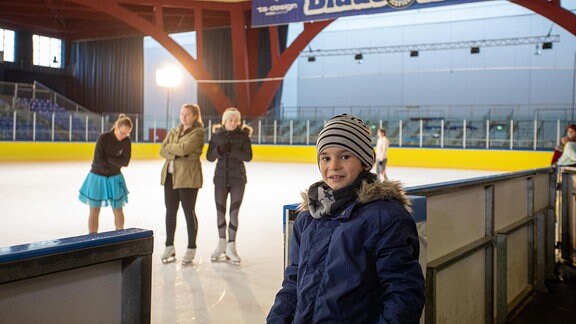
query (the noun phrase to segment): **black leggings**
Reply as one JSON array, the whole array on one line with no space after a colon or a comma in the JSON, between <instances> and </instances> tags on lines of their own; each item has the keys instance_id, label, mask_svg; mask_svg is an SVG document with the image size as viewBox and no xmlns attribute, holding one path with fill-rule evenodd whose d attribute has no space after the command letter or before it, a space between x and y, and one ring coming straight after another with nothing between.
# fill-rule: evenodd
<instances>
[{"instance_id":1,"label":"black leggings","mask_svg":"<svg viewBox=\"0 0 576 324\"><path fill-rule=\"evenodd\" d=\"M245 186L235 186L231 187L217 186L215 188L215 197L217 213L217 224L220 238L226 239L226 229L228 229L228 241L233 242L235 241L238 224L238 219L239 209L242 203ZM226 209L228 194L230 194L231 199L229 215L230 213L230 220L228 228L227 227L225 213L226 215Z\"/></svg>"},{"instance_id":2,"label":"black leggings","mask_svg":"<svg viewBox=\"0 0 576 324\"><path fill-rule=\"evenodd\" d=\"M172 186L172 176L168 174L165 182L164 189L166 212L166 246L174 245L174 238L176 227L179 204L181 203L185 216L187 225L188 241L188 248L195 249L196 247L196 240L198 228L198 222L195 211L195 206L198 192L198 188L192 189L193 188L173 189Z\"/></svg>"}]
</instances>

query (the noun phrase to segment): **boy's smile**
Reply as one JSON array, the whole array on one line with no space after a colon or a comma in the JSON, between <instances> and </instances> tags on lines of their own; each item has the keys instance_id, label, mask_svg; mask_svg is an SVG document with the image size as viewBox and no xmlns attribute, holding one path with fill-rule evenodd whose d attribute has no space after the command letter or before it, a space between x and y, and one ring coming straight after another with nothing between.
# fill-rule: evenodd
<instances>
[{"instance_id":1,"label":"boy's smile","mask_svg":"<svg viewBox=\"0 0 576 324\"><path fill-rule=\"evenodd\" d=\"M322 177L324 181L331 189L336 190L346 187L356 180L359 175L363 170L363 167L361 162L355 155L344 149L337 147L327 147L319 155L319 166Z\"/></svg>"}]
</instances>

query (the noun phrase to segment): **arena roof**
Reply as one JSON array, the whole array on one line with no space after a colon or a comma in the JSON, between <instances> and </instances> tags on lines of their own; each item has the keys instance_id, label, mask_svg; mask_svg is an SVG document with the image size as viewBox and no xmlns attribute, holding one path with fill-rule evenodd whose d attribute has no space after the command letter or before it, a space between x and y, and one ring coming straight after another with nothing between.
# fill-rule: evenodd
<instances>
[{"instance_id":1,"label":"arena roof","mask_svg":"<svg viewBox=\"0 0 576 324\"><path fill-rule=\"evenodd\" d=\"M230 15L231 7L236 7L249 14L252 1L242 0L148 0L142 1L132 0L3 0L0 3L0 28L4 28L31 32L36 34L70 40L86 40L116 38L141 35L147 34L133 27L127 20L141 19L149 23L162 24L164 33L173 33L194 31L198 23L196 17L201 17L202 28L216 28L230 25ZM126 20L117 19L118 13L126 12ZM108 14L114 11L116 15Z\"/></svg>"}]
</instances>

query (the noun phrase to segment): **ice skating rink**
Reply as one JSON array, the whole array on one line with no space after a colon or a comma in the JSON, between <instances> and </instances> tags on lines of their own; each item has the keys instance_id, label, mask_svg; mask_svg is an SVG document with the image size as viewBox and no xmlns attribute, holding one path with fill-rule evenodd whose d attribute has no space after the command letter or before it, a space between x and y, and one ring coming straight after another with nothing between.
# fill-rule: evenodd
<instances>
[{"instance_id":1,"label":"ice skating rink","mask_svg":"<svg viewBox=\"0 0 576 324\"><path fill-rule=\"evenodd\" d=\"M184 214L179 211L175 245L178 262L164 265L160 260L165 238L163 188L159 185L162 160L134 161L123 171L130 192L128 204L125 208L126 228L141 228L154 230L155 242L152 269L152 323L263 323L282 281L283 253L282 209L284 205L301 202L299 193L321 177L315 164L298 164L251 162L246 164L248 180L240 216L236 247L243 262L238 266L222 262L210 262L210 255L218 241L212 178L215 164L203 160L204 186L199 192L196 210L199 223L196 258L192 266L181 266L179 262L187 246ZM63 163L0 163L0 247L87 234L88 207L77 200L78 190L90 168L90 162ZM464 170L404 168L390 167L387 172L390 179L401 181L406 187L484 176L502 172ZM102 209L100 217L100 232L114 230L112 210L108 207Z\"/></svg>"}]
</instances>

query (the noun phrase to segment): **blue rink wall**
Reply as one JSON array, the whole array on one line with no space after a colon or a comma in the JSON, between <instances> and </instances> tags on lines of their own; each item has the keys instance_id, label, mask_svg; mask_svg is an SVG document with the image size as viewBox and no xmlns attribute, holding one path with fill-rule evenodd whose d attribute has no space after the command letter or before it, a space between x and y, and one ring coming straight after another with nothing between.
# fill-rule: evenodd
<instances>
[{"instance_id":1,"label":"blue rink wall","mask_svg":"<svg viewBox=\"0 0 576 324\"><path fill-rule=\"evenodd\" d=\"M458 149L424 148L390 147L389 152L389 166L432 168L466 169L477 170L514 171L546 167L550 165L550 161L553 153L544 151ZM76 142L67 143L59 142L0 142L0 162L90 161L92 159L95 143L91 142L80 143ZM315 146L291 145L263 145L253 144L253 160L262 162L316 163ZM159 159L160 143L132 143L132 158L141 160L152 159Z\"/></svg>"},{"instance_id":2,"label":"blue rink wall","mask_svg":"<svg viewBox=\"0 0 576 324\"><path fill-rule=\"evenodd\" d=\"M150 323L151 313L151 258L153 251L153 232L148 230L132 228L125 230L63 238L8 247L0 247L0 323Z\"/></svg>"}]
</instances>

